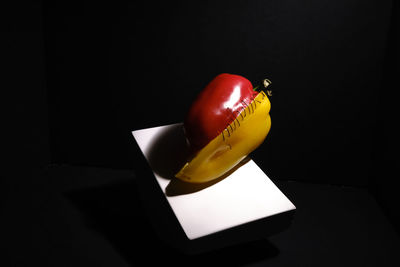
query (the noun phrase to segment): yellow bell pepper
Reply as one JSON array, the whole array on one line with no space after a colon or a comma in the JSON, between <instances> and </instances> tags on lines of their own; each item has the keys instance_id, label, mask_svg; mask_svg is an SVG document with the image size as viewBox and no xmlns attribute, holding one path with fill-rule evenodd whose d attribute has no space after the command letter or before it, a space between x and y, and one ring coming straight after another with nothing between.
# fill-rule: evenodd
<instances>
[{"instance_id":1,"label":"yellow bell pepper","mask_svg":"<svg viewBox=\"0 0 400 267\"><path fill-rule=\"evenodd\" d=\"M271 127L271 118L269 113L271 105L267 95L264 91L254 91L251 85L251 101L245 101L243 97L243 92L250 92L249 89L243 90L239 99L233 99L236 89L236 95L239 89L237 80L242 81L243 77L235 75L220 78L222 77L217 76L219 84L213 86L213 80L205 89L213 92L209 94L203 93L199 98L207 96L210 102L217 97L211 95L213 94L222 94L217 92L220 87L222 87L221 91L231 91L228 98L225 94L225 99L236 100L227 106L225 101L223 110L227 110L234 116L230 116L230 123L222 129L218 135L211 139L207 144L196 151L190 160L188 160L176 175L176 177L184 181L192 183L202 183L210 181L220 177L228 172L233 168L262 143L266 137ZM193 120L198 120L195 125L201 124L201 116L197 115L200 113L207 117L207 112L202 108L201 112L197 111L192 112L188 117ZM190 134L198 131L202 134L200 129L190 129L186 122L185 130L191 138ZM226 81L221 83L222 78L234 80L233 85L233 89L226 85ZM270 84L270 80L264 80L264 88ZM191 143L195 146L193 139L188 138L189 146ZM205 127L211 127L209 123ZM198 102L205 101L200 99ZM223 75L231 75L229 74L220 74ZM221 110L220 112L215 114L221 114ZM211 120L208 116L207 120Z\"/></svg>"}]
</instances>

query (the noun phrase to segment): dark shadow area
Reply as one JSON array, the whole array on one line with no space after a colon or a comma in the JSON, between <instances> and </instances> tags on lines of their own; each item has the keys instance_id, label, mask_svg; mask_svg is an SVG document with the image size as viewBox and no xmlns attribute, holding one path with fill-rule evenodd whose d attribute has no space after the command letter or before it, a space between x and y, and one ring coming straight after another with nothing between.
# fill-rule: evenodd
<instances>
[{"instance_id":1,"label":"dark shadow area","mask_svg":"<svg viewBox=\"0 0 400 267\"><path fill-rule=\"evenodd\" d=\"M369 190L375 197L385 213L396 228L398 234L400 234L400 215L398 211L399 193L395 185L398 178L396 174L400 162L400 158L397 152L400 148L400 143L398 138L400 132L396 122L399 116L397 100L397 81L400 74L400 52L399 40L400 35L399 24L399 1L393 1L393 6L391 14L391 22L389 31L385 57L383 62L384 72L380 90L376 93L377 121L374 130L374 140L372 152L374 164L369 179Z\"/></svg>"},{"instance_id":2,"label":"dark shadow area","mask_svg":"<svg viewBox=\"0 0 400 267\"><path fill-rule=\"evenodd\" d=\"M261 263L255 266L387 266L400 266L400 259L398 255L400 248L399 237L390 223L384 215L374 198L369 194L367 189L361 188L307 183L292 181L285 182L276 181L277 186L296 204L296 215L290 228L278 235L269 237L269 241L278 247L281 252L279 256L267 262Z\"/></svg>"},{"instance_id":3,"label":"dark shadow area","mask_svg":"<svg viewBox=\"0 0 400 267\"><path fill-rule=\"evenodd\" d=\"M157 248L160 242L151 242L156 237L151 235L152 233L143 213L143 210L138 199L135 184L132 182L96 187L67 192L66 196L80 212L86 227L99 233L103 236L123 255L136 255L135 251L141 250L144 247L153 246Z\"/></svg>"},{"instance_id":4,"label":"dark shadow area","mask_svg":"<svg viewBox=\"0 0 400 267\"><path fill-rule=\"evenodd\" d=\"M75 191L68 192L66 196L79 211L87 228L97 232L106 238L128 263L134 266L146 263L148 266L160 264L160 260L167 264L170 263L176 266L213 266L217 265L226 266L241 266L247 264L253 263L273 257L279 254L278 249L265 239L240 244L200 254L192 255L187 255L169 246L160 240L147 219L146 212L141 203L138 197L137 189L134 183L129 182L98 187Z\"/></svg>"},{"instance_id":5,"label":"dark shadow area","mask_svg":"<svg viewBox=\"0 0 400 267\"><path fill-rule=\"evenodd\" d=\"M184 134L182 124L176 124L165 131L161 133L154 138L149 151L148 162L153 171L160 175L161 177L169 179L173 179L175 174L176 174L186 161L189 155L188 149L186 143Z\"/></svg>"},{"instance_id":6,"label":"dark shadow area","mask_svg":"<svg viewBox=\"0 0 400 267\"><path fill-rule=\"evenodd\" d=\"M241 166L251 159L246 158L227 173L218 178L208 182L202 183L188 183L175 178L175 175L188 159L190 156L183 131L182 124L176 124L158 135L154 138L150 148L148 159L149 164L153 171L162 177L170 180L165 193L169 196L173 196L192 193L202 190L215 184L227 177Z\"/></svg>"}]
</instances>

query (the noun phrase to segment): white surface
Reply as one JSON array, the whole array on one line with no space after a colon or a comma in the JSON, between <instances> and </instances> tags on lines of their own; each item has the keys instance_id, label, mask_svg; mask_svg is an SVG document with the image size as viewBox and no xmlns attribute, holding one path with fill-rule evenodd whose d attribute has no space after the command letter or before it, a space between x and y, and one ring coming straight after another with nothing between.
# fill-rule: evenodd
<instances>
[{"instance_id":1,"label":"white surface","mask_svg":"<svg viewBox=\"0 0 400 267\"><path fill-rule=\"evenodd\" d=\"M161 176L155 172L153 172L158 183L183 229L189 239L194 239L256 220L291 210L296 208L291 202L273 183L255 163L254 161L250 160L226 178L208 187L196 192L187 194L172 196L168 196L165 194L167 186L171 180ZM147 160L149 159L149 152L155 143L154 140L160 136L166 131L172 127L176 127L179 125L175 124L134 131L132 133ZM172 155L165 155L166 158Z\"/></svg>"}]
</instances>

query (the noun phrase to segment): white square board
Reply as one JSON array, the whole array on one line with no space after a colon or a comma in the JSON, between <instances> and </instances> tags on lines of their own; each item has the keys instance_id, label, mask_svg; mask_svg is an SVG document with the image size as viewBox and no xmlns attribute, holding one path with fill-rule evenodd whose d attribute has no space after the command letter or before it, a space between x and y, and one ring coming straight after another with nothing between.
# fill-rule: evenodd
<instances>
[{"instance_id":1,"label":"white square board","mask_svg":"<svg viewBox=\"0 0 400 267\"><path fill-rule=\"evenodd\" d=\"M191 240L195 239L237 226L281 213L296 209L292 202L282 193L261 169L256 164L252 159L225 178L210 186L196 192L174 195L170 195L166 194L167 185L172 181L170 177L163 177L163 175L153 169L153 174L186 235ZM157 139L163 136L164 133L173 129L182 130L182 123L163 126L133 131L132 133L144 156L149 161L151 152L158 143ZM170 161L174 153L170 153L165 155L157 155L165 158L166 162ZM183 139L183 133L175 137ZM176 151L183 148L178 146Z\"/></svg>"}]
</instances>

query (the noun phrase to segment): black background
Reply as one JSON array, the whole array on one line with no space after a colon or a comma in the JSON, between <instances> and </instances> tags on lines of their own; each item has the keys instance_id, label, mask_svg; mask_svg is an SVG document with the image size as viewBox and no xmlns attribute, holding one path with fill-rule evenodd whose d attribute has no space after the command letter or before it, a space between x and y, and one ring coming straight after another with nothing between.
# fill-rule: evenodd
<instances>
[{"instance_id":1,"label":"black background","mask_svg":"<svg viewBox=\"0 0 400 267\"><path fill-rule=\"evenodd\" d=\"M390 161L391 148L396 140L394 89L390 80L395 78L396 55L394 20L394 10L391 1L354 1L308 1L303 3L294 1L199 1L163 3L144 1L120 4L83 1L78 4L65 1L54 3L50 0L44 4L44 27L47 85L49 97L49 118L52 162L102 166L117 168L135 168L129 148L131 141L130 130L180 122L197 93L217 74L224 72L243 75L255 83L266 77L270 78L277 93L272 100L272 129L266 141L252 156L273 179L310 181L320 183L373 187L393 182L384 170L396 163Z\"/></svg>"},{"instance_id":2,"label":"black background","mask_svg":"<svg viewBox=\"0 0 400 267\"><path fill-rule=\"evenodd\" d=\"M243 75L255 83L266 77L272 80L278 92L272 101L273 128L265 144L254 153L254 157L275 179L293 179L328 183L366 186L373 167L372 160L379 106L379 95L389 90L383 83L383 70L388 50L391 10L391 1L308 1L304 3L293 1L200 1L161 3L146 1L122 4L98 3L83 1L79 5L65 1L55 3L48 1L44 9L46 70L49 99L50 130L52 161L56 162L128 168L134 168L128 149L131 130L180 122L196 94L216 75L223 72Z\"/></svg>"},{"instance_id":3,"label":"black background","mask_svg":"<svg viewBox=\"0 0 400 267\"><path fill-rule=\"evenodd\" d=\"M87 1L35 1L23 4L15 3L2 8L2 92L3 120L7 126L2 128L6 159L3 200L6 214L15 214L15 207L24 206L33 196L25 193L43 185L37 185L36 173L49 164L65 164L136 170L133 158L131 130L180 122L194 97L217 74L225 72L243 75L254 83L264 78L271 79L276 93L272 99L272 128L266 142L251 155L267 174L276 181L292 180L310 183L344 185L368 189L376 198L388 217L395 226L399 223L394 204L398 199L395 187L398 169L397 86L395 82L398 75L398 14L396 1L277 1L179 1L163 2L143 1L101 3Z\"/></svg>"}]
</instances>

